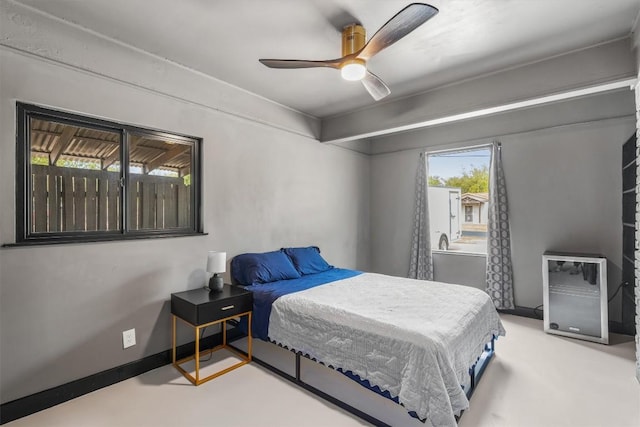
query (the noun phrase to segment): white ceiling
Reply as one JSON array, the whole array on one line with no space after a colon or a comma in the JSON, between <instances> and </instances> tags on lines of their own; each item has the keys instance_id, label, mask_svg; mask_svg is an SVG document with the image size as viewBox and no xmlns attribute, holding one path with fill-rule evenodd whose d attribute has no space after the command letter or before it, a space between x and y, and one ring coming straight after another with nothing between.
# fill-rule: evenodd
<instances>
[{"instance_id":1,"label":"white ceiling","mask_svg":"<svg viewBox=\"0 0 640 427\"><path fill-rule=\"evenodd\" d=\"M366 27L369 38L391 17L412 1L404 0L79 0L16 0L22 3L119 41L183 65L315 117L327 117L375 104L361 84L342 80L338 71L331 69L278 70L267 68L258 62L258 58L309 59L332 59L340 56L341 43L340 28L356 20ZM416 30L369 61L368 68L385 81L392 93L384 102L447 84L629 35L640 10L640 0L430 0L441 12Z\"/></svg>"}]
</instances>

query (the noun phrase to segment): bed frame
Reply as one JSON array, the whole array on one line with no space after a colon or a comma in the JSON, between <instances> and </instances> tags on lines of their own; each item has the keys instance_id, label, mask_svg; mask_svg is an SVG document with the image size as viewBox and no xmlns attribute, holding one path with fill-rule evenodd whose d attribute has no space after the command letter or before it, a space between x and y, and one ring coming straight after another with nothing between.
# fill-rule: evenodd
<instances>
[{"instance_id":1,"label":"bed frame","mask_svg":"<svg viewBox=\"0 0 640 427\"><path fill-rule=\"evenodd\" d=\"M349 384L356 385L358 389L364 392L364 396L369 396L378 404L382 403L381 399L401 409L406 422L414 422L416 426L425 425L424 420L421 421L412 417L405 409L390 398L383 395L338 371L319 362L302 353L286 349L276 344L261 340L253 340L253 350L252 361L285 379L360 418L376 426L391 426L396 424L389 424L370 414L313 385L302 379L302 365L309 362L318 369L323 370L323 375L332 372L339 374ZM465 391L467 398L470 399L489 362L493 357L495 350L494 343L496 338L492 338L491 342L486 344L483 352L473 366L469 369L470 385ZM260 357L256 357L256 353L260 353L263 345L268 346L277 353L283 354L294 355L295 359L295 373L291 374ZM229 345L246 356L246 350L234 344L237 343L243 346L246 335L238 334L237 338L232 338L233 344ZM232 320L228 322L237 327L237 322ZM336 380L334 385L338 385L340 381Z\"/></svg>"}]
</instances>

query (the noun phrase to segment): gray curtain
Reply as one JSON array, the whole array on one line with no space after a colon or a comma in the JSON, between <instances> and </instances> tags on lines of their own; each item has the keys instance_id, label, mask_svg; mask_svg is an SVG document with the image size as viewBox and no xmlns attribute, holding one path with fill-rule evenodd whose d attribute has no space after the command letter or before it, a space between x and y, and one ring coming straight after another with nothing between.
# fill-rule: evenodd
<instances>
[{"instance_id":1,"label":"gray curtain","mask_svg":"<svg viewBox=\"0 0 640 427\"><path fill-rule=\"evenodd\" d=\"M428 210L428 201L427 162L425 153L420 153L416 176L415 193L415 203L413 223L413 229L411 253L411 257L408 277L423 280L433 280L433 267L431 249Z\"/></svg>"},{"instance_id":2,"label":"gray curtain","mask_svg":"<svg viewBox=\"0 0 640 427\"><path fill-rule=\"evenodd\" d=\"M493 141L492 148L489 182L488 225L487 248L487 292L492 299L496 308L501 309L514 309L512 260L511 255L510 233L507 194L501 156L501 143Z\"/></svg>"}]
</instances>

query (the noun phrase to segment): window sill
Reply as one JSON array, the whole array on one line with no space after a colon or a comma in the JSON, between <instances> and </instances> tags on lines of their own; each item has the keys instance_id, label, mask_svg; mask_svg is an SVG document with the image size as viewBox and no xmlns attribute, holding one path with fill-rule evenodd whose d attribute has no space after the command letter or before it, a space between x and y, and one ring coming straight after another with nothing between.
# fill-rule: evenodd
<instances>
[{"instance_id":1,"label":"window sill","mask_svg":"<svg viewBox=\"0 0 640 427\"><path fill-rule=\"evenodd\" d=\"M486 259L486 253L469 252L459 251L450 251L436 250L432 250L432 254L445 255L461 256L480 257L485 257Z\"/></svg>"},{"instance_id":2,"label":"window sill","mask_svg":"<svg viewBox=\"0 0 640 427\"><path fill-rule=\"evenodd\" d=\"M205 236L209 233L195 232L186 232L183 233L135 235L121 236L123 235L113 236L82 238L66 238L39 240L31 240L20 242L2 244L2 248L10 248L36 246L46 246L64 244L74 244L97 243L108 242L127 241L166 238L186 237L201 236Z\"/></svg>"}]
</instances>

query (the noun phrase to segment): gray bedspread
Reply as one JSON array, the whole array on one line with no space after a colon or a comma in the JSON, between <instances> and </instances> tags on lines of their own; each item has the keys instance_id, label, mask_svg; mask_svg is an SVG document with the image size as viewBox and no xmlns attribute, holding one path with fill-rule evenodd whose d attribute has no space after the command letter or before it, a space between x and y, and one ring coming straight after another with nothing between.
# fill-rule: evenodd
<instances>
[{"instance_id":1,"label":"gray bedspread","mask_svg":"<svg viewBox=\"0 0 640 427\"><path fill-rule=\"evenodd\" d=\"M277 343L307 354L326 365L352 372L396 396L408 411L415 411L420 418L426 418L435 426L456 426L455 416L468 407L469 402L460 384L468 384L468 370L476 361L486 344L494 336L504 335L505 331L492 302L486 293L471 287L368 273L281 297L273 303L269 326L269 337Z\"/></svg>"}]
</instances>

